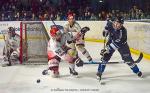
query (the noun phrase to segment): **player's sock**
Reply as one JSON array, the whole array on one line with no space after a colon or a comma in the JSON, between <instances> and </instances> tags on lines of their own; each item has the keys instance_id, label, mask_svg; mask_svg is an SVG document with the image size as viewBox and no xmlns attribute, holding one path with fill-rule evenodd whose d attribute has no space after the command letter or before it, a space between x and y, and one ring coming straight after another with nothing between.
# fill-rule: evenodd
<instances>
[{"instance_id":1,"label":"player's sock","mask_svg":"<svg viewBox=\"0 0 150 93\"><path fill-rule=\"evenodd\" d=\"M142 73L139 69L137 65L133 63L128 63L128 64L133 72L137 74L139 78L140 77L143 77Z\"/></svg>"}]
</instances>

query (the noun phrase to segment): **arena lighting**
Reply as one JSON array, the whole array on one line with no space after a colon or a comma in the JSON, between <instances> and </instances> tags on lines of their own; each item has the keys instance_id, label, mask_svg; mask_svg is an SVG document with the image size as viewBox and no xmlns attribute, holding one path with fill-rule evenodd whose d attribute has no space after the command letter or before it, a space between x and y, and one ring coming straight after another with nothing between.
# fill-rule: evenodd
<instances>
[{"instance_id":1,"label":"arena lighting","mask_svg":"<svg viewBox=\"0 0 150 93\"><path fill-rule=\"evenodd\" d=\"M101 3L104 1L102 0L98 1Z\"/></svg>"}]
</instances>

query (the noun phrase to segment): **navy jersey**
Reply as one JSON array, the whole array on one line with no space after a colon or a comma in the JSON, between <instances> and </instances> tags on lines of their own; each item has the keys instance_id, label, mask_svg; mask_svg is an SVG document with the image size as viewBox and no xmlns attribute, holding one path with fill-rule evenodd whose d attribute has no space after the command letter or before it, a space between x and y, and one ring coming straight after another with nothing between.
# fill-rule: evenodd
<instances>
[{"instance_id":1,"label":"navy jersey","mask_svg":"<svg viewBox=\"0 0 150 93\"><path fill-rule=\"evenodd\" d=\"M111 23L109 22L107 22L107 24L105 28L107 31L108 29L109 38L108 43L112 43L115 47L119 48L127 42L127 31L123 25L119 30L114 29L112 25L112 21Z\"/></svg>"},{"instance_id":2,"label":"navy jersey","mask_svg":"<svg viewBox=\"0 0 150 93\"><path fill-rule=\"evenodd\" d=\"M118 48L125 44L127 41L127 31L123 26L122 28L118 30L112 29L114 30L110 31L110 36L109 37L113 44Z\"/></svg>"}]
</instances>

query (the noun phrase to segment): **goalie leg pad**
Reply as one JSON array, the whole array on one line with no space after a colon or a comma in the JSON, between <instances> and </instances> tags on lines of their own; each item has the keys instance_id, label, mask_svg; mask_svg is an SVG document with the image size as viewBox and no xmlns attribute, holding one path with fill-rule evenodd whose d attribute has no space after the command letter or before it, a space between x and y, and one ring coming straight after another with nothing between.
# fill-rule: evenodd
<instances>
[{"instance_id":1,"label":"goalie leg pad","mask_svg":"<svg viewBox=\"0 0 150 93\"><path fill-rule=\"evenodd\" d=\"M17 63L19 59L19 53L17 51L13 51L10 56L10 62L16 64L17 64Z\"/></svg>"}]
</instances>

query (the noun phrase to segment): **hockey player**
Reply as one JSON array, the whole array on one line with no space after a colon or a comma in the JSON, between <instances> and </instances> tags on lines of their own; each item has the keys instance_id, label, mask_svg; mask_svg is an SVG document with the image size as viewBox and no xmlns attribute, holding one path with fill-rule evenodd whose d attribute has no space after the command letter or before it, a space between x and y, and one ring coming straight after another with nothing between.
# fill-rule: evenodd
<instances>
[{"instance_id":1,"label":"hockey player","mask_svg":"<svg viewBox=\"0 0 150 93\"><path fill-rule=\"evenodd\" d=\"M102 49L100 54L102 55L102 64L99 64L98 69L97 75L100 80L101 78L101 76L105 69L105 67L107 63L108 62L115 51L116 50L118 50L122 58L122 60L124 60L126 64L130 67L132 71L140 77L142 77L142 73L139 69L137 65L135 64L133 59L132 59L131 55L127 41L127 31L123 25L124 24L124 20L123 17L119 17L121 16L117 17L114 21L115 22L112 22L108 20L107 24L104 31L103 32L103 36L105 37L109 36L109 37L108 41L106 45L106 49Z\"/></svg>"},{"instance_id":2,"label":"hockey player","mask_svg":"<svg viewBox=\"0 0 150 93\"><path fill-rule=\"evenodd\" d=\"M83 61L79 58L76 50L74 46L74 42L68 44L71 46L69 48L66 44L67 39L66 38L66 34L63 34L63 30L58 29L56 26L53 26L50 31L50 35L51 37L48 43L48 59L49 71L50 69L53 73L52 77L59 77L59 63L61 59L68 62L69 63L69 67L70 73L71 75L76 76L78 75L78 72L75 71L75 63L78 67L83 66Z\"/></svg>"},{"instance_id":3,"label":"hockey player","mask_svg":"<svg viewBox=\"0 0 150 93\"><path fill-rule=\"evenodd\" d=\"M19 41L20 43L19 38L20 38L18 34L15 33L15 28L11 27L8 28L8 33L4 35L4 37L5 45L3 51L4 61L3 66L11 66L12 64L13 63L17 63L15 62L19 61Z\"/></svg>"},{"instance_id":4,"label":"hockey player","mask_svg":"<svg viewBox=\"0 0 150 93\"><path fill-rule=\"evenodd\" d=\"M93 62L92 58L89 53L85 48L85 44L83 43L85 43L84 38L84 34L85 36L86 31L84 31L84 29L89 30L89 28L87 27L85 27L81 29L80 25L76 22L74 17L73 14L69 14L67 18L68 20L66 24L64 26L65 33L69 33L71 37L71 42L73 40L75 43L76 48L80 51L81 51L82 54L87 58L89 62Z\"/></svg>"}]
</instances>

